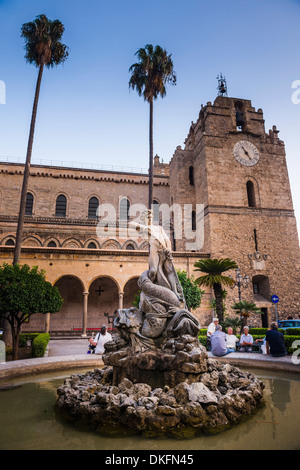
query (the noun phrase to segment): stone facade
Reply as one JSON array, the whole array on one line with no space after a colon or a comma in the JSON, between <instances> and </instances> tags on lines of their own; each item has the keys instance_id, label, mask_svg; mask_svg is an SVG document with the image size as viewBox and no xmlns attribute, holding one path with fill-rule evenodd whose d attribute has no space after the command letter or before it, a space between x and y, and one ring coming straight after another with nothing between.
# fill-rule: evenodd
<instances>
[{"instance_id":1,"label":"stone facade","mask_svg":"<svg viewBox=\"0 0 300 470\"><path fill-rule=\"evenodd\" d=\"M177 147L169 164L161 164L157 155L154 164L154 198L159 206L181 207L182 221L178 221L171 211L170 218L175 266L193 275L193 264L200 257L230 257L237 262L243 275L247 274L250 279L248 290L242 290L242 298L255 301L265 312L263 324L267 324L275 318L275 309L269 298L276 293L279 297L278 312L280 319L292 315L297 318L300 312L299 244L286 163L284 143L279 138L276 126L266 134L262 110L253 108L250 101L218 96L215 101L201 108L197 122L191 125L184 148ZM47 278L60 289L65 301L62 311L47 319L46 326L52 330L95 327L108 320L103 313L111 313L121 305L130 306L137 291L136 281L148 264L148 243L142 238L133 238L127 231L127 222L121 214L122 199L127 198L129 205L140 204L147 206L148 194L148 174L141 174L77 169L32 165L29 182L28 191L33 196L31 214L26 217L22 261L45 269ZM11 262L16 230L23 171L23 165L0 162L0 253L3 261ZM101 204L111 204L117 217L115 230L97 232L97 219L89 215L89 204L93 197ZM196 314L203 327L210 322L212 315L209 305L212 294L208 289ZM203 225L200 241L195 248L185 229L187 221L192 231ZM25 330L45 328L45 319L35 317L25 326ZM229 314L232 303L238 300L238 288L228 289L226 305ZM65 196L65 214L58 216L56 204L58 196ZM252 317L248 323L261 325L262 317ZM184 212L183 205L188 205L192 212ZM249 155L253 143L257 149ZM245 145L246 153L241 145L237 151L240 142Z\"/></svg>"}]
</instances>

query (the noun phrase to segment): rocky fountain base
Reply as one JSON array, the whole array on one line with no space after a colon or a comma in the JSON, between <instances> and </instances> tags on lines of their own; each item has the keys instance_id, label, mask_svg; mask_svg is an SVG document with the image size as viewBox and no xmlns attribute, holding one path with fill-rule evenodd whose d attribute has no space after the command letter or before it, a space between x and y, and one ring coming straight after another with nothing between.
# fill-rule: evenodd
<instances>
[{"instance_id":1,"label":"rocky fountain base","mask_svg":"<svg viewBox=\"0 0 300 470\"><path fill-rule=\"evenodd\" d=\"M59 387L56 408L59 413L75 424L104 433L141 433L147 437L161 436L182 438L193 437L201 433L211 434L220 432L243 420L254 412L263 402L263 383L250 373L242 371L238 368L207 357L205 348L194 338L184 335L182 340L170 340L162 351L150 350L136 354L130 354L130 349L106 353L103 359L107 365L102 369L96 369L85 374L73 375Z\"/></svg>"}]
</instances>

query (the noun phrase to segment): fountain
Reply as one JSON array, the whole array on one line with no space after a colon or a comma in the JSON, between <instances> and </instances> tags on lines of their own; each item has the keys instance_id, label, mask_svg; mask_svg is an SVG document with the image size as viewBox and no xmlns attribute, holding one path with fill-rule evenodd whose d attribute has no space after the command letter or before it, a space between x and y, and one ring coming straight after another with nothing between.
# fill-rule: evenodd
<instances>
[{"instance_id":1,"label":"fountain","mask_svg":"<svg viewBox=\"0 0 300 470\"><path fill-rule=\"evenodd\" d=\"M141 234L148 234L150 239L149 269L140 276L138 283L141 290L139 308L120 309L113 323L117 331L112 340L106 344L103 356L104 368L72 376L57 389L58 397L56 404L56 411L72 422L100 431L140 432L146 437L161 436L192 437L202 432L210 434L221 432L251 415L263 402L263 384L251 373L245 372L236 367L208 358L206 351L198 339L200 324L196 317L187 309L183 292L173 263L170 240L161 226L152 225L150 216L148 224L130 223Z\"/></svg>"}]
</instances>

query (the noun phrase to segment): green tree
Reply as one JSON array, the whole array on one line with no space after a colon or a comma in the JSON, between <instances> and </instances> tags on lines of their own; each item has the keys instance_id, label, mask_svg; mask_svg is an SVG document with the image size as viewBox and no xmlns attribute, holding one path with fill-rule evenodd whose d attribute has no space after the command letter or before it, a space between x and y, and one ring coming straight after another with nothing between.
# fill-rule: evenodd
<instances>
[{"instance_id":1,"label":"green tree","mask_svg":"<svg viewBox=\"0 0 300 470\"><path fill-rule=\"evenodd\" d=\"M166 85L170 83L176 85L176 75L173 69L173 62L170 55L168 55L167 51L158 45L154 47L148 43L144 48L140 48L135 54L138 58L138 62L133 64L129 69L131 73L131 77L129 81L129 87L137 90L139 97L143 95L144 100L148 102L150 107L149 130L149 209L152 209L153 193L153 101L160 96L163 98L166 94Z\"/></svg>"},{"instance_id":2,"label":"green tree","mask_svg":"<svg viewBox=\"0 0 300 470\"><path fill-rule=\"evenodd\" d=\"M223 300L223 292L222 286L231 286L235 283L230 277L222 275L225 272L237 268L237 263L229 258L223 258L219 259L208 259L198 260L193 266L197 269L194 271L199 271L205 273L203 276L201 276L194 281L201 286L207 286L213 288L216 304L216 314L219 319L220 323L222 322L224 317Z\"/></svg>"},{"instance_id":3,"label":"green tree","mask_svg":"<svg viewBox=\"0 0 300 470\"><path fill-rule=\"evenodd\" d=\"M241 325L241 319L237 316L226 316L222 325L223 326L227 329L230 327L233 329L233 333L236 334L237 332L237 327L238 329Z\"/></svg>"},{"instance_id":4,"label":"green tree","mask_svg":"<svg viewBox=\"0 0 300 470\"><path fill-rule=\"evenodd\" d=\"M9 265L5 263L0 268L0 316L10 324L12 335L13 357L14 360L18 358L18 353L19 337L22 325L31 315L38 313L46 314L47 313L54 313L60 310L63 300L60 295L58 289L45 280L45 274L43 270L39 271L37 266L31 268L27 265Z\"/></svg>"},{"instance_id":5,"label":"green tree","mask_svg":"<svg viewBox=\"0 0 300 470\"><path fill-rule=\"evenodd\" d=\"M16 242L13 264L19 263L23 233L27 192L32 150L37 110L41 83L44 67L51 68L65 61L68 56L68 48L60 41L64 32L64 25L58 20L50 20L44 15L38 15L34 21L23 24L21 30L21 35L25 40L25 55L26 61L34 65L39 69L32 112L30 129L27 150L20 203Z\"/></svg>"},{"instance_id":6,"label":"green tree","mask_svg":"<svg viewBox=\"0 0 300 470\"><path fill-rule=\"evenodd\" d=\"M249 302L245 300L244 300L240 302L236 302L231 308L236 312L239 313L241 321L241 332L243 328L247 323L247 320L251 313L259 314L263 314L263 312L258 308L254 302Z\"/></svg>"},{"instance_id":7,"label":"green tree","mask_svg":"<svg viewBox=\"0 0 300 470\"><path fill-rule=\"evenodd\" d=\"M188 277L186 271L177 270L178 279L182 287L187 307L189 310L198 308L200 306L202 297L204 293L204 290L201 290L195 281L193 277Z\"/></svg>"}]
</instances>

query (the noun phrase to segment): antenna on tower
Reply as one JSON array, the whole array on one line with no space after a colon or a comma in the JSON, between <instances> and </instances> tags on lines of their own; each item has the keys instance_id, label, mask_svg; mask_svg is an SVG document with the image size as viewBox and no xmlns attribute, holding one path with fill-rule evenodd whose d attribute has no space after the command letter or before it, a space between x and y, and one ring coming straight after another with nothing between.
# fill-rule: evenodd
<instances>
[{"instance_id":1,"label":"antenna on tower","mask_svg":"<svg viewBox=\"0 0 300 470\"><path fill-rule=\"evenodd\" d=\"M218 86L217 88L218 92L218 96L226 96L227 98L227 85L225 76L221 75L223 74L221 72L217 77L218 82Z\"/></svg>"}]
</instances>

